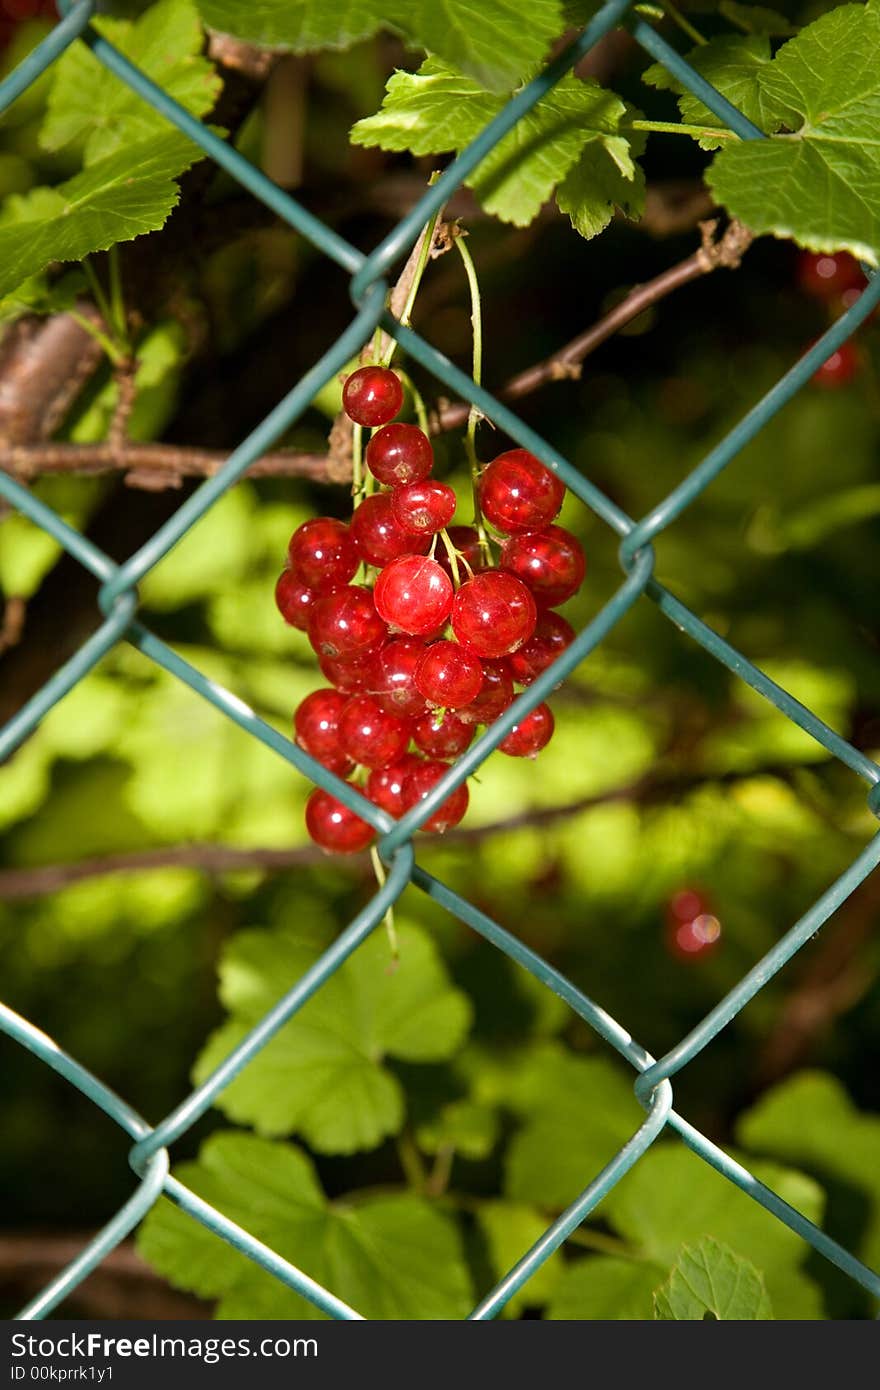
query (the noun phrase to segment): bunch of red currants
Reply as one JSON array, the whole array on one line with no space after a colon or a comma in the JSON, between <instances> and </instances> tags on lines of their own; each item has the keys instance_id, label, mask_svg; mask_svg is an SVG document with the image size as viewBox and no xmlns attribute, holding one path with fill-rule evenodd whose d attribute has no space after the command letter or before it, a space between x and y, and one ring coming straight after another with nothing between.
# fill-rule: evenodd
<instances>
[{"instance_id":1,"label":"bunch of red currants","mask_svg":"<svg viewBox=\"0 0 880 1390\"><path fill-rule=\"evenodd\" d=\"M846 252L830 254L800 251L797 264L797 282L802 291L825 307L832 321L853 306L867 285L866 277L857 260ZM850 338L838 347L815 372L812 379L815 385L827 390L833 390L850 382L858 373L862 364L862 358L857 344Z\"/></svg>"},{"instance_id":2,"label":"bunch of red currants","mask_svg":"<svg viewBox=\"0 0 880 1390\"><path fill-rule=\"evenodd\" d=\"M404 402L398 375L385 366L365 366L350 374L343 387L343 408L355 424L373 429L365 454L366 468L382 489L361 497L348 524L327 517L310 520L296 530L288 546L288 565L276 583L276 603L286 622L306 632L329 685L308 695L295 711L294 728L298 745L338 776L355 778L368 799L397 819L426 796L473 740L478 726L491 724L513 701L517 686L527 686L565 650L576 635L567 621L553 610L576 593L585 575L585 559L577 538L554 522L565 496L562 482L525 449L507 450L486 466L478 478L481 527L449 526L458 503L454 489L432 478L433 450L429 437L416 425L394 421ZM350 853L365 849L374 837L374 829L331 794L316 788L306 806L306 825L312 840L329 852ZM498 747L512 757L534 757L549 741L555 728L552 712L543 702L513 727ZM440 833L460 823L468 807L469 791L463 783L427 819L421 829ZM488 523L499 538L497 563L483 523ZM365 583L352 582L363 564Z\"/></svg>"}]
</instances>

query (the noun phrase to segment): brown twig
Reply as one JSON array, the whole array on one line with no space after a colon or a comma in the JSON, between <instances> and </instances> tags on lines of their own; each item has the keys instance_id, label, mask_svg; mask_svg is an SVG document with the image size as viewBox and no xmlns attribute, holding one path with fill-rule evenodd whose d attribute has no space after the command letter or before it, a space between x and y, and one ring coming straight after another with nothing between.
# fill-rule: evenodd
<instances>
[{"instance_id":1,"label":"brown twig","mask_svg":"<svg viewBox=\"0 0 880 1390\"><path fill-rule=\"evenodd\" d=\"M57 891L87 879L120 872L140 872L166 867L188 868L214 874L245 870L288 871L326 862L326 856L313 845L291 849L237 847L206 843L181 846L170 846L103 856L73 863L0 870L0 900L37 897ZM481 825L448 831L441 837L424 837L418 843L419 854L440 847L461 844L469 847L498 835L525 829L543 828L603 805L630 801L646 807L685 795L709 783L726 784L761 776L789 777L793 769L775 764L756 770L715 775L703 773L652 773L634 782L551 807L527 808L511 816ZM361 858L335 860L336 867L363 870Z\"/></svg>"},{"instance_id":2,"label":"brown twig","mask_svg":"<svg viewBox=\"0 0 880 1390\"><path fill-rule=\"evenodd\" d=\"M643 285L637 286L606 315L548 358L528 368L508 381L498 393L502 400L511 401L532 393L549 382L579 378L583 361L605 341L649 308L683 286L720 268L732 269L738 266L753 237L752 233L739 222L732 220L718 242L714 238L718 223L713 220L700 223L701 245L696 252ZM467 419L469 407L461 403L448 403L437 412L436 426L439 431L460 428Z\"/></svg>"},{"instance_id":3,"label":"brown twig","mask_svg":"<svg viewBox=\"0 0 880 1390\"><path fill-rule=\"evenodd\" d=\"M188 1295L175 1291L141 1259L130 1242L125 1242L106 1255L99 1266L70 1296L70 1304L82 1315L98 1319L143 1319L160 1320L203 1319L210 1316L208 1305ZM35 1293L79 1255L94 1233L70 1234L27 1233L0 1237L0 1290L5 1300L20 1302Z\"/></svg>"},{"instance_id":4,"label":"brown twig","mask_svg":"<svg viewBox=\"0 0 880 1390\"><path fill-rule=\"evenodd\" d=\"M640 314L681 287L721 268L737 268L754 235L735 220L716 241L717 221L701 222L702 243L696 252L648 282L631 290L609 313L548 358L515 375L497 393L502 400L517 400L551 382L579 377L584 359L604 342ZM126 444L122 450L107 444L89 445L42 444L17 446L0 455L0 467L24 479L47 473L96 474L123 471L132 486L154 489L179 486L182 478L210 476L222 466L226 456L214 451L159 444ZM248 469L251 477L304 477L316 482L346 483L351 477L351 441L349 425L341 417L333 424L327 454L280 451L266 455ZM463 427L470 409L465 402L442 402L431 418L432 434ZM403 270L391 297L391 311L399 314L411 284L417 261L418 244ZM438 223L437 237L442 239L445 229Z\"/></svg>"}]
</instances>

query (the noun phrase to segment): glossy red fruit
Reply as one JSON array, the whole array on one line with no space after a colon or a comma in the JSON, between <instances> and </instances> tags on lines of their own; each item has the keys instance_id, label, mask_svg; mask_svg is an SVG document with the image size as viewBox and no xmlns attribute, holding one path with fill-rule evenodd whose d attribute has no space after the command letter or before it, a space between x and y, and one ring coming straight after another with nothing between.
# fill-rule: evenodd
<instances>
[{"instance_id":1,"label":"glossy red fruit","mask_svg":"<svg viewBox=\"0 0 880 1390\"><path fill-rule=\"evenodd\" d=\"M319 666L323 675L334 687L345 693L372 692L375 688L379 680L377 663L382 647L373 647L349 656L335 658L323 655L319 656Z\"/></svg>"},{"instance_id":2,"label":"glossy red fruit","mask_svg":"<svg viewBox=\"0 0 880 1390\"><path fill-rule=\"evenodd\" d=\"M312 646L319 655L333 658L351 656L376 646L387 637L385 625L376 610L372 594L368 589L357 586L346 586L321 597L313 606L309 618L308 633Z\"/></svg>"},{"instance_id":3,"label":"glossy red fruit","mask_svg":"<svg viewBox=\"0 0 880 1390\"><path fill-rule=\"evenodd\" d=\"M484 567L484 559L480 545L478 533L474 528L465 526L452 526L447 528L447 535L454 548L466 562L467 566L459 559L458 564L458 582L464 582L469 576L468 565L471 571L476 572ZM436 560L451 578L455 579L450 558L445 546L438 544L435 554Z\"/></svg>"},{"instance_id":4,"label":"glossy red fruit","mask_svg":"<svg viewBox=\"0 0 880 1390\"><path fill-rule=\"evenodd\" d=\"M484 515L498 530L506 534L513 534L541 528L554 520L562 506L565 490L562 481L527 450L515 449L501 454L482 471L479 483L480 504Z\"/></svg>"},{"instance_id":5,"label":"glossy red fruit","mask_svg":"<svg viewBox=\"0 0 880 1390\"><path fill-rule=\"evenodd\" d=\"M445 759L458 757L472 742L475 732L475 724L463 721L452 709L442 711L430 711L414 721L412 729L413 740L420 751L435 759Z\"/></svg>"},{"instance_id":6,"label":"glossy red fruit","mask_svg":"<svg viewBox=\"0 0 880 1390\"><path fill-rule=\"evenodd\" d=\"M436 760L426 760L410 772L404 786L404 798L407 810L412 809L430 792L449 769L446 763ZM467 784L463 783L430 815L420 828L425 831L440 833L457 825L466 814L469 798Z\"/></svg>"},{"instance_id":7,"label":"glossy red fruit","mask_svg":"<svg viewBox=\"0 0 880 1390\"><path fill-rule=\"evenodd\" d=\"M479 694L483 680L483 671L479 657L459 643L445 640L440 640L425 649L415 673L415 683L419 692L430 705L455 709L471 703Z\"/></svg>"},{"instance_id":8,"label":"glossy red fruit","mask_svg":"<svg viewBox=\"0 0 880 1390\"><path fill-rule=\"evenodd\" d=\"M508 659L515 680L524 685L530 684L565 651L574 639L576 633L564 617L549 610L540 611L534 632L518 651L512 654Z\"/></svg>"},{"instance_id":9,"label":"glossy red fruit","mask_svg":"<svg viewBox=\"0 0 880 1390\"><path fill-rule=\"evenodd\" d=\"M416 425L397 422L383 427L370 438L365 455L367 466L380 483L392 487L401 486L423 480L430 474L433 464L433 448L427 435Z\"/></svg>"},{"instance_id":10,"label":"glossy red fruit","mask_svg":"<svg viewBox=\"0 0 880 1390\"><path fill-rule=\"evenodd\" d=\"M294 727L296 742L304 750L330 770L341 776L346 776L353 770L353 763L341 748L339 738L339 721L347 700L347 696L334 689L321 689L310 694L301 702L294 715Z\"/></svg>"},{"instance_id":11,"label":"glossy red fruit","mask_svg":"<svg viewBox=\"0 0 880 1390\"><path fill-rule=\"evenodd\" d=\"M312 840L327 852L344 854L355 853L368 847L375 835L373 828L337 799L322 789L316 788L308 799L305 816L307 830Z\"/></svg>"},{"instance_id":12,"label":"glossy red fruit","mask_svg":"<svg viewBox=\"0 0 880 1390\"><path fill-rule=\"evenodd\" d=\"M409 555L393 561L379 574L374 591L375 605L381 617L391 626L411 635L431 635L447 621L452 606L453 590L450 578L434 560L416 555Z\"/></svg>"},{"instance_id":13,"label":"glossy red fruit","mask_svg":"<svg viewBox=\"0 0 880 1390\"><path fill-rule=\"evenodd\" d=\"M360 557L371 565L382 569L393 560L407 554L426 553L432 541L429 535L418 536L404 529L394 517L391 494L382 493L365 498L354 511L351 522L351 535Z\"/></svg>"},{"instance_id":14,"label":"glossy red fruit","mask_svg":"<svg viewBox=\"0 0 880 1390\"><path fill-rule=\"evenodd\" d=\"M502 570L488 570L479 573L463 584L455 594L451 618L453 630L459 641L482 657L497 658L515 651L533 634L537 618L536 605L531 593L518 577Z\"/></svg>"},{"instance_id":15,"label":"glossy red fruit","mask_svg":"<svg viewBox=\"0 0 880 1390\"><path fill-rule=\"evenodd\" d=\"M304 584L289 569L285 569L278 578L275 589L275 603L286 623L302 631L307 631L310 610L319 594Z\"/></svg>"},{"instance_id":16,"label":"glossy red fruit","mask_svg":"<svg viewBox=\"0 0 880 1390\"><path fill-rule=\"evenodd\" d=\"M857 348L851 340L846 340L814 373L811 380L814 385L823 389L834 390L847 384L858 374L861 364L860 356Z\"/></svg>"},{"instance_id":17,"label":"glossy red fruit","mask_svg":"<svg viewBox=\"0 0 880 1390\"><path fill-rule=\"evenodd\" d=\"M426 712L426 700L417 688L415 675L426 649L424 640L412 637L393 638L382 648L377 659L376 682L372 692L380 705L385 709L403 718L416 717Z\"/></svg>"},{"instance_id":18,"label":"glossy red fruit","mask_svg":"<svg viewBox=\"0 0 880 1390\"><path fill-rule=\"evenodd\" d=\"M806 293L821 299L830 300L850 290L864 288L867 280L856 259L846 252L820 253L801 251L799 255L797 275L799 285Z\"/></svg>"},{"instance_id":19,"label":"glossy red fruit","mask_svg":"<svg viewBox=\"0 0 880 1390\"><path fill-rule=\"evenodd\" d=\"M454 490L445 484L430 480L426 480L395 488L391 495L391 502L394 518L403 529L421 535L433 535L447 526L456 510L457 500Z\"/></svg>"},{"instance_id":20,"label":"glossy red fruit","mask_svg":"<svg viewBox=\"0 0 880 1390\"><path fill-rule=\"evenodd\" d=\"M407 749L410 737L410 728L408 722L382 708L374 698L366 693L350 696L342 710L339 721L339 744L344 753L356 763L374 769L387 766L401 758Z\"/></svg>"},{"instance_id":21,"label":"glossy red fruit","mask_svg":"<svg viewBox=\"0 0 880 1390\"><path fill-rule=\"evenodd\" d=\"M679 959L690 960L709 954L719 943L721 936L721 924L703 893L695 889L687 888L674 893L667 904L665 919L665 941L668 952Z\"/></svg>"},{"instance_id":22,"label":"glossy red fruit","mask_svg":"<svg viewBox=\"0 0 880 1390\"><path fill-rule=\"evenodd\" d=\"M546 704L542 703L516 723L499 745L500 751L510 756L534 758L549 742L553 735L555 724L552 712Z\"/></svg>"},{"instance_id":23,"label":"glossy red fruit","mask_svg":"<svg viewBox=\"0 0 880 1390\"><path fill-rule=\"evenodd\" d=\"M288 556L290 568L296 577L311 588L319 592L325 592L346 584L355 574L359 561L358 554L348 528L343 522L330 518L315 518L297 528L288 544Z\"/></svg>"},{"instance_id":24,"label":"glossy red fruit","mask_svg":"<svg viewBox=\"0 0 880 1390\"><path fill-rule=\"evenodd\" d=\"M458 717L466 723L479 724L490 724L512 703L514 696L514 685L510 669L505 661L483 661L483 682L480 692L474 701L457 711Z\"/></svg>"},{"instance_id":25,"label":"glossy red fruit","mask_svg":"<svg viewBox=\"0 0 880 1390\"><path fill-rule=\"evenodd\" d=\"M399 412L403 404L403 388L396 374L389 369L378 366L366 366L355 371L347 378L343 388L343 409L354 423L371 428L388 424Z\"/></svg>"},{"instance_id":26,"label":"glossy red fruit","mask_svg":"<svg viewBox=\"0 0 880 1390\"><path fill-rule=\"evenodd\" d=\"M576 593L584 579L586 563L583 551L577 538L562 527L551 525L540 531L510 538L502 547L500 564L504 570L516 575L529 589L540 607L554 607L565 602Z\"/></svg>"},{"instance_id":27,"label":"glossy red fruit","mask_svg":"<svg viewBox=\"0 0 880 1390\"><path fill-rule=\"evenodd\" d=\"M395 818L400 818L407 808L404 793L405 784L410 772L421 764L422 760L417 754L406 754L399 761L385 768L375 770L370 773L366 785L366 794L373 803Z\"/></svg>"}]
</instances>

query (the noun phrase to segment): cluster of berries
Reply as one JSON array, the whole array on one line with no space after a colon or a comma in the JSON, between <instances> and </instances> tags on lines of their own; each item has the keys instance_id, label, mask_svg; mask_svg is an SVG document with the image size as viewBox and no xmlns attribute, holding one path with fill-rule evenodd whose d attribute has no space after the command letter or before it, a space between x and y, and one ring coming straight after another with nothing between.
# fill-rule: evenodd
<instances>
[{"instance_id":1,"label":"cluster of berries","mask_svg":"<svg viewBox=\"0 0 880 1390\"><path fill-rule=\"evenodd\" d=\"M867 285L867 280L857 260L845 251L832 254L803 251L799 254L797 266L797 279L800 289L811 298L820 302L827 310L832 320L853 306ZM827 389L834 389L845 385L857 375L862 364L862 359L857 344L849 338L812 375L815 386Z\"/></svg>"},{"instance_id":2,"label":"cluster of berries","mask_svg":"<svg viewBox=\"0 0 880 1390\"><path fill-rule=\"evenodd\" d=\"M352 422L373 429L365 454L367 468L383 489L360 499L349 524L325 517L299 526L288 544L288 565L276 583L276 604L287 622L307 633L329 687L311 693L296 710L294 725L297 744L336 774L348 778L360 767L363 794L397 819L426 796L473 740L478 726L491 724L513 701L517 686L529 685L574 640L571 625L553 610L575 594L585 574L585 559L577 538L554 522L563 502L564 485L530 453L519 448L503 453L482 470L478 488L482 516L501 537L499 564L493 564L489 544L475 528L449 526L458 501L452 488L431 478L433 451L429 437L414 424L392 422L404 403L400 380L388 367L366 366L349 375L343 387L343 406ZM375 831L325 790L315 789L308 800L305 820L312 840L329 852L352 853L367 847ZM555 728L552 712L543 702L514 726L498 747L512 757L534 757L549 741ZM468 788L463 783L424 821L423 830L443 831L459 824L468 807ZM371 578L364 585L352 582L360 565Z\"/></svg>"}]
</instances>

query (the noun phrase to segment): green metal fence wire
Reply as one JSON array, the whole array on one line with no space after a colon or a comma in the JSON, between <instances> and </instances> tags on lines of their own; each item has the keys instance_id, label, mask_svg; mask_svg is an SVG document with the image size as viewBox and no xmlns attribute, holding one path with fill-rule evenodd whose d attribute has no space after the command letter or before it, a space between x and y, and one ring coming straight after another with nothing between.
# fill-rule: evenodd
<instances>
[{"instance_id":1,"label":"green metal fence wire","mask_svg":"<svg viewBox=\"0 0 880 1390\"><path fill-rule=\"evenodd\" d=\"M101 581L99 603L105 621L0 732L0 759L12 753L55 705L120 641L129 642L314 782L338 797L375 827L388 872L385 883L349 926L209 1077L156 1126L150 1124L32 1024L0 1005L0 1029L61 1075L131 1137L130 1162L139 1181L134 1193L72 1263L19 1313L21 1320L47 1316L128 1235L163 1193L191 1216L334 1319L359 1319L362 1315L195 1195L171 1175L169 1151L226 1087L373 931L409 883L414 885L554 992L635 1070L635 1094L647 1113L642 1125L576 1199L469 1315L476 1320L493 1318L666 1129L879 1300L880 1277L674 1111L671 1078L700 1054L880 863L880 832L812 907L675 1048L656 1061L624 1028L548 963L416 862L412 837L424 821L495 749L510 729L594 650L637 602L648 598L673 623L868 784L868 808L880 816L880 768L723 639L653 577L653 541L686 510L880 302L880 274L871 274L865 292L660 504L636 522L530 428L414 331L397 323L386 310L389 271L411 248L424 225L505 134L606 34L622 21L633 0L608 0L578 38L507 104L368 257L340 237L186 111L90 26L95 0L58 0L62 20L0 86L2 112L75 41L85 42L99 61L198 145L244 187L349 274L354 313L350 326L227 460L140 549L119 566L12 478L0 471L0 494ZM380 323L407 354L558 474L573 493L618 535L623 582L571 645L456 762L421 804L396 822L259 718L241 700L190 665L138 621L137 584L302 413L317 392L357 353ZM764 138L758 129L684 61L645 20L636 18L629 26L637 42L743 139Z\"/></svg>"}]
</instances>

